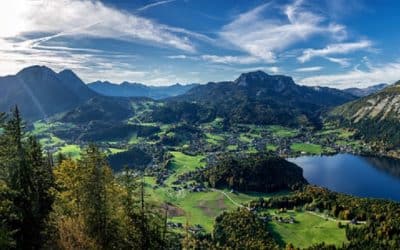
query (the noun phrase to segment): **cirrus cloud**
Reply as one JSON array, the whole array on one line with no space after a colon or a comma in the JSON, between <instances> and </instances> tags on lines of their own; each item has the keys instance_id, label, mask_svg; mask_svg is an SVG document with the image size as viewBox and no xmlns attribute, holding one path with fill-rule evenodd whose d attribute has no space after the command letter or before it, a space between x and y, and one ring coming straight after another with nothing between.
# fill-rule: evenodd
<instances>
[{"instance_id":1,"label":"cirrus cloud","mask_svg":"<svg viewBox=\"0 0 400 250\"><path fill-rule=\"evenodd\" d=\"M232 22L224 26L220 34L221 38L227 42L232 44L237 48L267 62L272 63L277 61L276 53L282 51L292 45L301 41L304 41L315 35L325 35L337 39L343 39L346 35L346 30L344 26L337 24L327 22L324 17L311 11L303 6L303 1L297 0L285 6L277 6L272 2L266 3L240 15ZM279 17L273 17L273 12L280 13ZM269 15L264 14L269 11Z\"/></svg>"},{"instance_id":2,"label":"cirrus cloud","mask_svg":"<svg viewBox=\"0 0 400 250\"><path fill-rule=\"evenodd\" d=\"M319 71L323 69L323 67L319 66L315 66L313 67L309 67L299 68L294 71L298 72L312 72Z\"/></svg>"},{"instance_id":3,"label":"cirrus cloud","mask_svg":"<svg viewBox=\"0 0 400 250\"><path fill-rule=\"evenodd\" d=\"M229 64L251 64L255 63L260 62L260 59L256 57L250 56L227 56L207 55L202 55L201 58L206 61L209 61L214 63Z\"/></svg>"},{"instance_id":4,"label":"cirrus cloud","mask_svg":"<svg viewBox=\"0 0 400 250\"><path fill-rule=\"evenodd\" d=\"M63 36L81 36L99 38L105 38L128 41L142 42L175 48L183 51L194 52L195 48L188 37L187 32L183 36L179 35L186 32L182 29L178 30L166 25L160 24L155 21L107 6L99 1L79 0L64 0L50 1L40 0L36 1L24 0L15 0L11 1L1 1L0 6L3 15L0 15L0 22L14 28L4 31L0 31L0 38L21 36L28 33L48 33L59 34Z\"/></svg>"},{"instance_id":5,"label":"cirrus cloud","mask_svg":"<svg viewBox=\"0 0 400 250\"><path fill-rule=\"evenodd\" d=\"M350 53L355 51L368 49L372 47L372 42L368 40L364 40L356 42L341 43L331 44L322 49L308 49L304 50L302 54L298 59L301 63L307 62L308 61L315 57L326 57L331 55L344 54ZM330 61L334 61L336 60L332 60Z\"/></svg>"},{"instance_id":6,"label":"cirrus cloud","mask_svg":"<svg viewBox=\"0 0 400 250\"><path fill-rule=\"evenodd\" d=\"M315 86L319 85L335 87L340 88L348 88L349 86L366 87L375 84L384 82L389 83L397 82L400 78L400 60L395 62L374 66L370 65L366 70L361 70L357 68L357 67L349 71L343 73L333 74L328 74L309 77L304 78L299 81L303 84Z\"/></svg>"}]
</instances>

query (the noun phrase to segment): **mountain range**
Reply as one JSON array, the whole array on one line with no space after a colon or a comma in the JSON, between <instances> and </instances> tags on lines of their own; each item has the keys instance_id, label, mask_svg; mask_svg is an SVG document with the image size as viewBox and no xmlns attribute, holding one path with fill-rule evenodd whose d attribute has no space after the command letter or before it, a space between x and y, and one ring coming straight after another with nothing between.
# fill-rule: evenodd
<instances>
[{"instance_id":1,"label":"mountain range","mask_svg":"<svg viewBox=\"0 0 400 250\"><path fill-rule=\"evenodd\" d=\"M138 83L122 82L121 84L117 84L106 81L98 81L87 84L89 88L98 93L105 96L124 97L147 97L155 99L161 99L169 97L183 94L192 88L200 84L191 84L183 85L178 83L173 85L167 86L148 86L144 84Z\"/></svg>"},{"instance_id":2,"label":"mountain range","mask_svg":"<svg viewBox=\"0 0 400 250\"><path fill-rule=\"evenodd\" d=\"M204 85L196 84L183 85L179 84L163 87L147 86L143 84L123 82L119 85L107 82L96 82L86 85L72 70L64 70L58 73L44 66L32 66L22 70L15 75L0 77L0 111L7 111L17 103L25 119L33 120L46 118L58 113L64 113L63 119L71 121L85 119L86 114L91 117L98 116L107 119L115 113L117 118L124 118L133 111L128 106L132 96L142 96L156 99L165 98L162 105L155 105L148 119L157 120L157 116L168 116L168 121L172 122L177 119L190 117L189 121L208 120L215 116L225 117L229 122L242 123L294 125L314 125L320 121L321 114L334 107L350 102L335 111L344 116L359 107L363 110L363 104L370 108L372 101L368 101L364 98L359 99L362 104L351 103L361 95L349 90L344 91L326 87L309 87L296 84L291 77L282 75L270 75L260 71L251 72L241 74L235 81L213 82ZM385 93L391 93L396 86L386 88L377 94L371 96L376 103L376 110L384 104L386 112L392 114L395 109L388 109L386 104L396 107L396 99L377 98ZM361 91L364 95L367 91L372 92L384 87L386 85L377 85ZM366 114L366 111L356 111L357 117ZM119 107L123 107L121 113L115 112Z\"/></svg>"},{"instance_id":3,"label":"mountain range","mask_svg":"<svg viewBox=\"0 0 400 250\"><path fill-rule=\"evenodd\" d=\"M324 87L310 87L297 85L291 77L282 75L269 75L262 71L256 71L242 74L234 81L216 83L212 82L205 85L200 85L193 88L183 95L167 99L171 102L181 101L192 102L211 107L216 110L218 116L229 118L230 122L243 123L269 124L294 125L304 125L315 124L319 119L321 112L327 109L356 99L358 97L340 90Z\"/></svg>"},{"instance_id":4,"label":"mountain range","mask_svg":"<svg viewBox=\"0 0 400 250\"><path fill-rule=\"evenodd\" d=\"M0 111L8 111L13 105L18 105L25 119L32 120L46 118L56 113L71 109L98 95L94 91L90 90L78 76L70 70L64 70L58 73L44 66L32 66L22 70L15 75L0 77Z\"/></svg>"},{"instance_id":5,"label":"mountain range","mask_svg":"<svg viewBox=\"0 0 400 250\"><path fill-rule=\"evenodd\" d=\"M344 89L344 91L358 97L362 97L370 95L375 93L385 88L390 85L385 83L381 83L379 84L374 85L364 88L350 88Z\"/></svg>"}]
</instances>

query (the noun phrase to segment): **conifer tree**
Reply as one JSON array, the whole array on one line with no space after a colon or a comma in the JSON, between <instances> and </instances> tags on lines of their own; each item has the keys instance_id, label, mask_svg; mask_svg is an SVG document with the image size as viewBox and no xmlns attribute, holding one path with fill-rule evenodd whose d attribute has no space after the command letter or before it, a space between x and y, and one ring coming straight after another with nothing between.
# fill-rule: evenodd
<instances>
[{"instance_id":1,"label":"conifer tree","mask_svg":"<svg viewBox=\"0 0 400 250\"><path fill-rule=\"evenodd\" d=\"M1 114L1 121L2 131L0 137L0 147L1 177L7 187L14 193L12 201L17 219L8 222L11 231L16 231L13 235L17 248L28 249L40 249L44 242L41 232L44 230L46 220L51 210L52 202L52 198L50 194L50 189L53 185L52 171L44 159L41 147L34 137L27 139L24 130L24 125L17 106L12 111L11 116L6 118Z\"/></svg>"},{"instance_id":2,"label":"conifer tree","mask_svg":"<svg viewBox=\"0 0 400 250\"><path fill-rule=\"evenodd\" d=\"M82 155L82 159L78 163L82 169L83 173L82 187L82 214L89 234L97 240L100 245L106 248L111 244L112 238L115 232L113 225L113 219L112 215L113 211L113 197L111 197L109 190L112 186L114 181L110 167L109 167L104 154L94 145L89 145L88 147Z\"/></svg>"}]
</instances>

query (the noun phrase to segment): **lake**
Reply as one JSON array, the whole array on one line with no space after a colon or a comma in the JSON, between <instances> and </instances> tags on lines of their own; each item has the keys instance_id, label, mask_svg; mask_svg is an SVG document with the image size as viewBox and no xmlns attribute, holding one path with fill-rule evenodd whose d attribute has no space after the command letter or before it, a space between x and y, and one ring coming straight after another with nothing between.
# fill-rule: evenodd
<instances>
[{"instance_id":1,"label":"lake","mask_svg":"<svg viewBox=\"0 0 400 250\"><path fill-rule=\"evenodd\" d=\"M330 190L362 197L368 197L389 199L397 201L400 201L400 160L382 157L367 157L348 154L339 154L331 156L303 156L295 158L290 158L286 160L294 163L303 168L303 174L309 183L328 188Z\"/></svg>"}]
</instances>

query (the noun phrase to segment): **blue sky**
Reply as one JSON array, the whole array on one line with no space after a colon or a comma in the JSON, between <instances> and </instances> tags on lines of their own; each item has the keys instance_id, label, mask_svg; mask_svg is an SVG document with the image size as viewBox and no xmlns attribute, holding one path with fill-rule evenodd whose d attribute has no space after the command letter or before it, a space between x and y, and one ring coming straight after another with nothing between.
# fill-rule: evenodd
<instances>
[{"instance_id":1,"label":"blue sky","mask_svg":"<svg viewBox=\"0 0 400 250\"><path fill-rule=\"evenodd\" d=\"M233 80L242 72L261 70L271 74L283 74L293 76L296 82L305 85L318 85L342 88L353 86L361 87L383 82L391 83L400 79L400 34L398 30L400 2L385 0L293 0L289 1L233 0L106 0L102 1L74 0L9 0L0 2L0 75L12 74L27 66L34 64L46 65L57 70L71 68L86 82L98 80L142 82L153 85L165 85L178 82L184 83Z\"/></svg>"}]
</instances>

